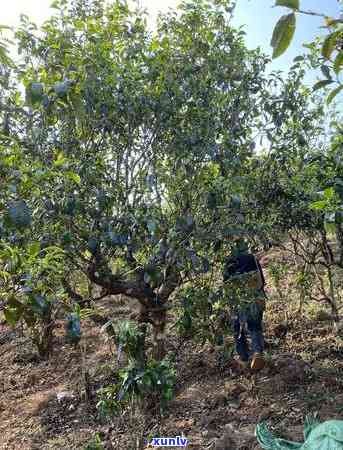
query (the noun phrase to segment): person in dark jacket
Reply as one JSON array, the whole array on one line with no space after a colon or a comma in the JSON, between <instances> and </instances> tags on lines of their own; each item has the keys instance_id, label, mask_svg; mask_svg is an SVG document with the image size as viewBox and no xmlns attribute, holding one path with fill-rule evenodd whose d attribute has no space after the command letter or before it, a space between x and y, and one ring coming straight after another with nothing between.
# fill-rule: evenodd
<instances>
[{"instance_id":1,"label":"person in dark jacket","mask_svg":"<svg viewBox=\"0 0 343 450\"><path fill-rule=\"evenodd\" d=\"M265 306L265 295L264 291L265 281L262 269L258 261L255 256L244 249L238 247L238 251L226 260L223 281L227 283L229 299L236 304L234 308L235 313L233 323L235 343L236 350L239 356L240 365L246 369L249 365L252 370L261 370L265 365L263 356L264 344L262 320ZM249 348L247 336L250 335L251 341L251 351ZM237 285L240 289L236 290Z\"/></svg>"}]
</instances>

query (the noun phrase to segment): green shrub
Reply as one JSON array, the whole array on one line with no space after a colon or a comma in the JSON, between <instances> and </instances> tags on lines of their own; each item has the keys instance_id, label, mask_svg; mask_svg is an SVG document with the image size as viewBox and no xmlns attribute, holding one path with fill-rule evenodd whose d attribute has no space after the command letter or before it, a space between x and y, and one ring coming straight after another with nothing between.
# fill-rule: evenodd
<instances>
[{"instance_id":1,"label":"green shrub","mask_svg":"<svg viewBox=\"0 0 343 450\"><path fill-rule=\"evenodd\" d=\"M89 442L84 449L85 450L105 450L105 448L103 445L102 440L99 434L100 433L95 433L94 437Z\"/></svg>"},{"instance_id":2,"label":"green shrub","mask_svg":"<svg viewBox=\"0 0 343 450\"><path fill-rule=\"evenodd\" d=\"M113 385L103 388L98 391L98 396L99 400L97 406L100 416L105 417L117 414L128 401L132 399L139 399L152 400L155 404L159 404L161 412L165 411L167 404L173 397L173 390L176 379L176 372L170 361L165 359L161 361L150 360L143 369L131 363L125 368L118 371L116 375L116 381Z\"/></svg>"}]
</instances>

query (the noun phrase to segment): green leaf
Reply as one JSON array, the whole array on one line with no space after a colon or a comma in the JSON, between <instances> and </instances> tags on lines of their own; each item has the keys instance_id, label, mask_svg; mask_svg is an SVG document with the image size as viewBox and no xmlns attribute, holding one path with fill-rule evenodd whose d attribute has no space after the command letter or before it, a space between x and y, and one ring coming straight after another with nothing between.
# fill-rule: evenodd
<instances>
[{"instance_id":1,"label":"green leaf","mask_svg":"<svg viewBox=\"0 0 343 450\"><path fill-rule=\"evenodd\" d=\"M282 6L287 7L292 9L296 9L298 10L300 6L299 1L300 0L276 0L275 6Z\"/></svg>"},{"instance_id":2,"label":"green leaf","mask_svg":"<svg viewBox=\"0 0 343 450\"><path fill-rule=\"evenodd\" d=\"M17 309L9 308L5 308L4 310L4 314L6 322L11 326L14 327L21 317L21 311Z\"/></svg>"},{"instance_id":3,"label":"green leaf","mask_svg":"<svg viewBox=\"0 0 343 450\"><path fill-rule=\"evenodd\" d=\"M341 23L340 18L339 19L335 19L335 18L329 16L325 16L324 20L325 22L326 27L332 27L340 23Z\"/></svg>"},{"instance_id":4,"label":"green leaf","mask_svg":"<svg viewBox=\"0 0 343 450\"><path fill-rule=\"evenodd\" d=\"M50 8L57 9L61 8L60 7L59 1L57 0L55 0L55 2L54 0L50 6Z\"/></svg>"},{"instance_id":5,"label":"green leaf","mask_svg":"<svg viewBox=\"0 0 343 450\"><path fill-rule=\"evenodd\" d=\"M72 236L70 232L65 232L64 234L63 232L62 238L62 242L65 244L70 244L72 240Z\"/></svg>"},{"instance_id":6,"label":"green leaf","mask_svg":"<svg viewBox=\"0 0 343 450\"><path fill-rule=\"evenodd\" d=\"M337 75L338 75L341 70L341 69L343 65L343 51L340 51L335 59L334 64L334 70Z\"/></svg>"},{"instance_id":7,"label":"green leaf","mask_svg":"<svg viewBox=\"0 0 343 450\"><path fill-rule=\"evenodd\" d=\"M13 67L14 65L13 61L8 57L8 51L4 46L0 44L0 62L9 66Z\"/></svg>"},{"instance_id":8,"label":"green leaf","mask_svg":"<svg viewBox=\"0 0 343 450\"><path fill-rule=\"evenodd\" d=\"M41 317L45 315L49 308L49 305L46 299L42 296L38 294L33 294L32 296L31 294L29 301L31 308L32 312L34 313Z\"/></svg>"},{"instance_id":9,"label":"green leaf","mask_svg":"<svg viewBox=\"0 0 343 450\"><path fill-rule=\"evenodd\" d=\"M77 313L71 313L71 314L67 316L67 323L66 325L67 337L70 341L74 343L78 343L80 341L81 337L81 330L80 315Z\"/></svg>"},{"instance_id":10,"label":"green leaf","mask_svg":"<svg viewBox=\"0 0 343 450\"><path fill-rule=\"evenodd\" d=\"M329 200L333 198L335 193L335 191L333 187L329 187L331 188L326 188L324 191L324 195L325 199Z\"/></svg>"},{"instance_id":11,"label":"green leaf","mask_svg":"<svg viewBox=\"0 0 343 450\"><path fill-rule=\"evenodd\" d=\"M15 296L11 296L8 300L7 305L7 307L13 309L21 310L23 309L23 305L22 304Z\"/></svg>"},{"instance_id":12,"label":"green leaf","mask_svg":"<svg viewBox=\"0 0 343 450\"><path fill-rule=\"evenodd\" d=\"M63 152L59 152L56 159L53 164L54 164L55 167L60 167L66 162L66 158L64 156Z\"/></svg>"},{"instance_id":13,"label":"green leaf","mask_svg":"<svg viewBox=\"0 0 343 450\"><path fill-rule=\"evenodd\" d=\"M331 222L324 222L324 227L327 233L332 233L332 234L336 232L336 224Z\"/></svg>"},{"instance_id":14,"label":"green leaf","mask_svg":"<svg viewBox=\"0 0 343 450\"><path fill-rule=\"evenodd\" d=\"M335 32L330 34L325 38L321 51L322 56L326 59L329 60L332 54L336 47L336 43L339 36L339 32Z\"/></svg>"},{"instance_id":15,"label":"green leaf","mask_svg":"<svg viewBox=\"0 0 343 450\"><path fill-rule=\"evenodd\" d=\"M328 96L327 101L328 106L333 100L343 89L343 85L340 85L331 92Z\"/></svg>"},{"instance_id":16,"label":"green leaf","mask_svg":"<svg viewBox=\"0 0 343 450\"><path fill-rule=\"evenodd\" d=\"M54 88L54 90L57 96L61 98L65 97L69 90L70 85L69 81L64 81L66 82L59 82L55 83Z\"/></svg>"},{"instance_id":17,"label":"green leaf","mask_svg":"<svg viewBox=\"0 0 343 450\"><path fill-rule=\"evenodd\" d=\"M16 202L12 205L10 206L8 214L12 224L18 228L22 228L30 226L32 220L31 211L26 202L21 200Z\"/></svg>"},{"instance_id":18,"label":"green leaf","mask_svg":"<svg viewBox=\"0 0 343 450\"><path fill-rule=\"evenodd\" d=\"M157 224L154 221L150 220L147 223L147 227L150 233L154 234L157 228Z\"/></svg>"},{"instance_id":19,"label":"green leaf","mask_svg":"<svg viewBox=\"0 0 343 450\"><path fill-rule=\"evenodd\" d=\"M329 80L333 79L332 78L330 72L330 68L328 66L322 65L321 68L321 70L324 76Z\"/></svg>"},{"instance_id":20,"label":"green leaf","mask_svg":"<svg viewBox=\"0 0 343 450\"><path fill-rule=\"evenodd\" d=\"M282 16L277 23L274 29L271 42L271 46L273 47L273 58L276 58L283 54L286 51L290 44L294 35L296 24L296 18L294 13L290 13L292 14Z\"/></svg>"},{"instance_id":21,"label":"green leaf","mask_svg":"<svg viewBox=\"0 0 343 450\"><path fill-rule=\"evenodd\" d=\"M337 211L335 214L335 223L338 224L342 224L343 222L343 212L341 211Z\"/></svg>"},{"instance_id":22,"label":"green leaf","mask_svg":"<svg viewBox=\"0 0 343 450\"><path fill-rule=\"evenodd\" d=\"M74 93L70 95L70 99L72 104L75 111L78 115L80 119L84 118L85 114L85 107L82 100L79 95L77 95Z\"/></svg>"},{"instance_id":23,"label":"green leaf","mask_svg":"<svg viewBox=\"0 0 343 450\"><path fill-rule=\"evenodd\" d=\"M99 242L97 238L93 237L88 240L87 245L88 250L93 254L95 254L98 248L99 244Z\"/></svg>"},{"instance_id":24,"label":"green leaf","mask_svg":"<svg viewBox=\"0 0 343 450\"><path fill-rule=\"evenodd\" d=\"M322 80L318 82L313 86L313 91L316 91L325 87L328 85L333 83L335 81L331 80Z\"/></svg>"},{"instance_id":25,"label":"green leaf","mask_svg":"<svg viewBox=\"0 0 343 450\"><path fill-rule=\"evenodd\" d=\"M310 209L318 210L322 210L327 206L327 202L324 200L319 200L321 201L317 201L310 204Z\"/></svg>"},{"instance_id":26,"label":"green leaf","mask_svg":"<svg viewBox=\"0 0 343 450\"><path fill-rule=\"evenodd\" d=\"M65 173L66 178L67 178L72 181L79 185L81 181L81 179L79 175L74 172L70 171L69 171Z\"/></svg>"},{"instance_id":27,"label":"green leaf","mask_svg":"<svg viewBox=\"0 0 343 450\"><path fill-rule=\"evenodd\" d=\"M44 92L44 87L42 83L34 82L32 82L27 86L26 91L26 101L28 105L33 106L42 101L43 100Z\"/></svg>"},{"instance_id":28,"label":"green leaf","mask_svg":"<svg viewBox=\"0 0 343 450\"><path fill-rule=\"evenodd\" d=\"M304 57L300 55L296 57L295 57L293 61L294 62L300 62L304 61Z\"/></svg>"},{"instance_id":29,"label":"green leaf","mask_svg":"<svg viewBox=\"0 0 343 450\"><path fill-rule=\"evenodd\" d=\"M40 251L40 243L41 242L37 241L28 246L28 252L30 256L34 257L38 255Z\"/></svg>"},{"instance_id":30,"label":"green leaf","mask_svg":"<svg viewBox=\"0 0 343 450\"><path fill-rule=\"evenodd\" d=\"M66 200L64 208L64 212L65 214L73 216L75 212L76 205L76 201L74 197L70 197Z\"/></svg>"}]
</instances>

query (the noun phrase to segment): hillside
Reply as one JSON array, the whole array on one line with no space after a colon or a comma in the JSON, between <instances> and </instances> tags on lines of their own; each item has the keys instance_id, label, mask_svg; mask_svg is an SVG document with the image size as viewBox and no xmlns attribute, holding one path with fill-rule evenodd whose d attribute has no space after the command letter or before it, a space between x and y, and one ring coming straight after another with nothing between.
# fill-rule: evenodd
<instances>
[{"instance_id":1,"label":"hillside","mask_svg":"<svg viewBox=\"0 0 343 450\"><path fill-rule=\"evenodd\" d=\"M343 360L343 338L332 331L332 325L328 320L318 321L326 315L317 313L313 306L305 310L304 317L296 317L292 308L293 295L289 285L287 303L282 305L269 281L270 294L265 321L266 351L267 367L257 374L240 373L233 360L223 361L220 348L212 349L208 344L201 346L188 341L183 342L173 333L168 340L168 349L176 352L177 384L174 398L163 417L150 405L144 413L137 405L127 409L106 423L101 422L97 414L95 392L111 382L111 375L117 366L117 355L91 321L86 321L80 348L73 348L65 343L63 326L60 322L54 345L54 357L48 361L38 360L29 340L17 329L13 335L8 327L2 324L0 345L2 361L0 372L1 387L0 420L1 449L84 449L98 434L105 449L141 450L145 448L144 439L161 436L185 436L189 441L188 449L202 449L231 450L259 448L253 435L256 422L267 420L279 434L301 441L304 417L307 413L317 411L321 419L342 418L343 407L342 380ZM115 319L128 316L128 310L113 299L104 299L103 308L109 311L109 305L117 304L110 315ZM281 335L278 326L287 308L290 316L286 337ZM274 252L269 261L284 257ZM57 395L66 392L60 402ZM89 379L84 375L89 371Z\"/></svg>"}]
</instances>

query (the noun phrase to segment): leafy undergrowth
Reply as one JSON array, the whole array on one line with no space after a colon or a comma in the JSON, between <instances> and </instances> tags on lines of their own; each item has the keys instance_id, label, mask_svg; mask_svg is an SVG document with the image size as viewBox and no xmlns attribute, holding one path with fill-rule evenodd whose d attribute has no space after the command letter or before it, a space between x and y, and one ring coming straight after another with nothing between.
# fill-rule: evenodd
<instances>
[{"instance_id":1,"label":"leafy undergrowth","mask_svg":"<svg viewBox=\"0 0 343 450\"><path fill-rule=\"evenodd\" d=\"M224 361L220 350L198 345L171 335L168 342L168 349L176 354L177 382L175 396L163 418L153 405L145 406L145 414L140 407L129 407L120 415L106 422L100 419L95 407L95 391L108 384L118 363L116 355L92 321L85 323L81 348L74 348L65 342L62 322L57 330L54 346L54 356L48 361L39 361L27 338L20 336L19 330L0 341L0 449L84 449L96 435L103 447L87 447L94 448L139 450L146 448L144 440L164 436L184 436L190 441L187 448L224 450L259 449L253 434L257 422L267 420L274 431L293 440L302 440L303 417L310 412L317 412L322 420L343 417L343 339L332 330L332 323L313 319L313 307L301 317L296 318L289 305L284 304L272 293L269 300L265 321L266 353L267 367L257 374L240 372L233 361ZM127 317L128 310L120 304L115 309L113 318ZM287 308L289 313L288 324L279 328ZM0 337L11 331L4 325L0 325ZM56 395L62 392L68 392L62 399Z\"/></svg>"}]
</instances>

